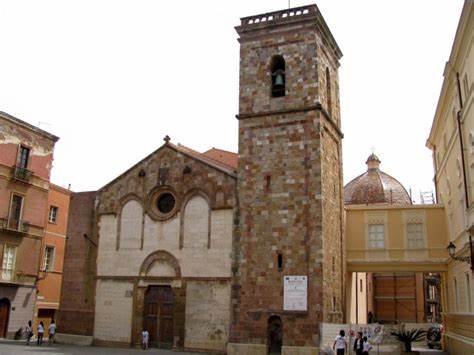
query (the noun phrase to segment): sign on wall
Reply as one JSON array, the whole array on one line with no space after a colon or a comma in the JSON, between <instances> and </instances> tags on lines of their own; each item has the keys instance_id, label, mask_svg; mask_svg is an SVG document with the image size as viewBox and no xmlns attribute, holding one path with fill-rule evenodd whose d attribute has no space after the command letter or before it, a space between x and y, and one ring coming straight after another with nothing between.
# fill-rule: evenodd
<instances>
[{"instance_id":1,"label":"sign on wall","mask_svg":"<svg viewBox=\"0 0 474 355\"><path fill-rule=\"evenodd\" d=\"M286 311L307 311L307 276L284 276L284 305L283 309Z\"/></svg>"}]
</instances>

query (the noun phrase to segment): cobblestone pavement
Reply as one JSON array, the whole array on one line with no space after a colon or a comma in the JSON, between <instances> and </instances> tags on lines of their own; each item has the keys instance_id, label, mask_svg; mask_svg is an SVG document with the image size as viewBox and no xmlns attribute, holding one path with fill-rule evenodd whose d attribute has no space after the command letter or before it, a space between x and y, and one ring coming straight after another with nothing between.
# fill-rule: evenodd
<instances>
[{"instance_id":1,"label":"cobblestone pavement","mask_svg":"<svg viewBox=\"0 0 474 355\"><path fill-rule=\"evenodd\" d=\"M18 355L22 354L29 355L106 355L129 355L127 354L136 355L140 354L147 355L196 355L196 353L183 352L179 352L167 350L151 349L144 351L140 349L128 349L110 348L86 346L77 346L61 345L55 344L51 346L44 345L40 347L33 345L27 346L23 344L13 343L0 343L0 355ZM198 354L202 355L203 353Z\"/></svg>"}]
</instances>

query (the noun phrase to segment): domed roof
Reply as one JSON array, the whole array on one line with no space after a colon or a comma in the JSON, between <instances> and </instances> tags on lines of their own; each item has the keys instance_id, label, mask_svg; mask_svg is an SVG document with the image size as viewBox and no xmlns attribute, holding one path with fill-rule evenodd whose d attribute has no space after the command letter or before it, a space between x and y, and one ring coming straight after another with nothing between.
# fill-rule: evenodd
<instances>
[{"instance_id":1,"label":"domed roof","mask_svg":"<svg viewBox=\"0 0 474 355\"><path fill-rule=\"evenodd\" d=\"M366 162L368 167L367 171L349 182L344 188L344 201L347 205L370 204L395 204L399 205L406 204L412 204L410 197L406 190L401 183L391 176L383 172L379 169L380 161L378 157L372 153L368 158Z\"/></svg>"}]
</instances>

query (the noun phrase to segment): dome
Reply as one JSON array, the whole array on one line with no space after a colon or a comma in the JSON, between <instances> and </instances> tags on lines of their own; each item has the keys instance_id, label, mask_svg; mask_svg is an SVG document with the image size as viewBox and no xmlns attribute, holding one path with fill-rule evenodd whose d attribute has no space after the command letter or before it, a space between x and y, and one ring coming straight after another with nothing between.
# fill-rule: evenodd
<instances>
[{"instance_id":1,"label":"dome","mask_svg":"<svg viewBox=\"0 0 474 355\"><path fill-rule=\"evenodd\" d=\"M344 201L347 205L370 204L394 204L399 205L412 204L411 198L401 183L391 176L383 172L379 169L380 161L378 157L372 153L368 158L366 162L367 166L367 171L349 182L344 188Z\"/></svg>"}]
</instances>

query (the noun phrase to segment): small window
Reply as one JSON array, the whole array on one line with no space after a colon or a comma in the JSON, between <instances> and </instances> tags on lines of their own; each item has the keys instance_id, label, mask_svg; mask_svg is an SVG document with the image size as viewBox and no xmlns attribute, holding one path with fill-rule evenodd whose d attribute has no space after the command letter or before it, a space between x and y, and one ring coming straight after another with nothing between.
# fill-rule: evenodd
<instances>
[{"instance_id":1,"label":"small window","mask_svg":"<svg viewBox=\"0 0 474 355\"><path fill-rule=\"evenodd\" d=\"M465 93L465 98L467 101L469 90L469 86L467 74L465 74L463 80L464 89Z\"/></svg>"},{"instance_id":2,"label":"small window","mask_svg":"<svg viewBox=\"0 0 474 355\"><path fill-rule=\"evenodd\" d=\"M271 174L267 174L266 176L265 174L265 192L270 192L271 190Z\"/></svg>"},{"instance_id":3,"label":"small window","mask_svg":"<svg viewBox=\"0 0 474 355\"><path fill-rule=\"evenodd\" d=\"M423 227L422 223L408 223L406 227L407 237L407 245L408 249L419 249L424 247L423 231Z\"/></svg>"},{"instance_id":4,"label":"small window","mask_svg":"<svg viewBox=\"0 0 474 355\"><path fill-rule=\"evenodd\" d=\"M271 97L280 97L285 96L285 86L286 82L285 69L285 61L282 55L277 55L272 58L271 63L270 69L271 75Z\"/></svg>"},{"instance_id":5,"label":"small window","mask_svg":"<svg viewBox=\"0 0 474 355\"><path fill-rule=\"evenodd\" d=\"M331 81L330 72L328 67L326 67L326 88L327 104L328 112L331 117L332 105L332 100L331 85Z\"/></svg>"},{"instance_id":6,"label":"small window","mask_svg":"<svg viewBox=\"0 0 474 355\"><path fill-rule=\"evenodd\" d=\"M58 211L58 207L54 206L50 206L49 215L49 222L52 223L56 223L57 219Z\"/></svg>"},{"instance_id":7,"label":"small window","mask_svg":"<svg viewBox=\"0 0 474 355\"><path fill-rule=\"evenodd\" d=\"M332 258L332 272L335 273L336 269L336 264L335 266L336 262L334 255Z\"/></svg>"},{"instance_id":8,"label":"small window","mask_svg":"<svg viewBox=\"0 0 474 355\"><path fill-rule=\"evenodd\" d=\"M369 248L372 249L383 249L384 247L384 225L382 224L373 224L369 225Z\"/></svg>"},{"instance_id":9,"label":"small window","mask_svg":"<svg viewBox=\"0 0 474 355\"><path fill-rule=\"evenodd\" d=\"M361 279L359 279L359 292L363 292L363 280Z\"/></svg>"},{"instance_id":10,"label":"small window","mask_svg":"<svg viewBox=\"0 0 474 355\"><path fill-rule=\"evenodd\" d=\"M4 245L4 249L2 267L2 279L8 281L12 280L14 275L15 264L16 258L16 247L9 245Z\"/></svg>"},{"instance_id":11,"label":"small window","mask_svg":"<svg viewBox=\"0 0 474 355\"><path fill-rule=\"evenodd\" d=\"M13 194L12 196L10 209L8 225L9 229L18 230L19 230L21 223L21 219L23 203L23 196L17 194Z\"/></svg>"},{"instance_id":12,"label":"small window","mask_svg":"<svg viewBox=\"0 0 474 355\"><path fill-rule=\"evenodd\" d=\"M46 246L45 249L44 253L43 266L43 270L45 271L49 271L53 270L54 264L54 254L55 248L51 246Z\"/></svg>"},{"instance_id":13,"label":"small window","mask_svg":"<svg viewBox=\"0 0 474 355\"><path fill-rule=\"evenodd\" d=\"M337 308L336 309L337 303L336 297L333 297L332 300L332 308L334 312L335 312Z\"/></svg>"},{"instance_id":14,"label":"small window","mask_svg":"<svg viewBox=\"0 0 474 355\"><path fill-rule=\"evenodd\" d=\"M280 253L278 253L277 259L278 267L278 271L282 271L283 269L283 255Z\"/></svg>"}]
</instances>

